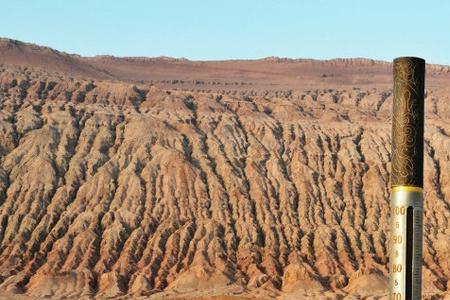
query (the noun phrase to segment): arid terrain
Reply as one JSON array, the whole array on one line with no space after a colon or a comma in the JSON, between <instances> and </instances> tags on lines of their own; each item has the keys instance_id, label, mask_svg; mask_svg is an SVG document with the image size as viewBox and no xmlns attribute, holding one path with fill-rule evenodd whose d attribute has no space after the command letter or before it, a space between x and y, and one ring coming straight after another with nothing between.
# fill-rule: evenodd
<instances>
[{"instance_id":1,"label":"arid terrain","mask_svg":"<svg viewBox=\"0 0 450 300\"><path fill-rule=\"evenodd\" d=\"M365 59L316 60L272 58L258 60L212 61L196 62L183 59L149 58L81 57L34 45L0 38L0 299L228 299L387 299L390 146L392 95L392 67L390 63ZM450 299L450 67L428 65L426 88L424 264L423 283L424 299Z\"/></svg>"}]
</instances>

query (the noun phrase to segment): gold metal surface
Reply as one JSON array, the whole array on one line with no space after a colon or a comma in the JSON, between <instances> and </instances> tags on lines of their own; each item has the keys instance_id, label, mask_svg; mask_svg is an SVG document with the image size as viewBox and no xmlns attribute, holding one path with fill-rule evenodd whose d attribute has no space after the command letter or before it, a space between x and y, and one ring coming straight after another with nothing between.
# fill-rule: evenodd
<instances>
[{"instance_id":1,"label":"gold metal surface","mask_svg":"<svg viewBox=\"0 0 450 300\"><path fill-rule=\"evenodd\" d=\"M423 188L414 186L395 186L393 187L392 188L392 192L406 191L407 192L422 192L423 190Z\"/></svg>"}]
</instances>

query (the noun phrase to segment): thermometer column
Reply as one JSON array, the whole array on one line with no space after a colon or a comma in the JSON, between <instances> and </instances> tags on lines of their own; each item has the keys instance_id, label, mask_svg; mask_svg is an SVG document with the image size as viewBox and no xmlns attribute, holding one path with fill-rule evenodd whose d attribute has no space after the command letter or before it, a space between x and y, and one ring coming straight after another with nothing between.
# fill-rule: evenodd
<instances>
[{"instance_id":1,"label":"thermometer column","mask_svg":"<svg viewBox=\"0 0 450 300\"><path fill-rule=\"evenodd\" d=\"M391 225L390 248L390 300L411 300L421 299L422 232L423 208L423 173L424 93L425 61L419 58L411 57L402 57L394 60L393 66L394 70L394 88L392 130L392 158L391 181Z\"/></svg>"}]
</instances>

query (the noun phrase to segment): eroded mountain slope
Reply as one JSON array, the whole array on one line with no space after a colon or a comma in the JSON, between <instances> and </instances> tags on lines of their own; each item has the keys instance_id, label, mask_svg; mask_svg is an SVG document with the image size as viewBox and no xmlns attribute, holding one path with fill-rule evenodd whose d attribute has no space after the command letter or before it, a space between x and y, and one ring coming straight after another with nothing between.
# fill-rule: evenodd
<instances>
[{"instance_id":1,"label":"eroded mountain slope","mask_svg":"<svg viewBox=\"0 0 450 300\"><path fill-rule=\"evenodd\" d=\"M259 95L194 93L162 90L150 85L134 85L108 81L92 81L12 68L1 68L0 80L0 290L15 297L75 297L142 296L163 297L220 295L345 298L352 299L358 295L382 297L386 295L388 243L391 91L374 89L308 90L276 94L269 92ZM449 99L444 89L427 90L426 98L424 286L427 297L448 295L450 236L449 218L450 176Z\"/></svg>"}]
</instances>

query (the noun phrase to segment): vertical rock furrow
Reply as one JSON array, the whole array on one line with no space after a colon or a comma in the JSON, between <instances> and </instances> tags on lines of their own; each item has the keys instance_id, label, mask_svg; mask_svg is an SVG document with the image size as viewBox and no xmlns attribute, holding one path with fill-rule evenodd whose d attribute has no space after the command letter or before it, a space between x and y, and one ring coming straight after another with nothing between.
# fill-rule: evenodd
<instances>
[{"instance_id":1,"label":"vertical rock furrow","mask_svg":"<svg viewBox=\"0 0 450 300\"><path fill-rule=\"evenodd\" d=\"M264 290L303 293L306 286L312 294L330 290L341 297L368 288L367 282L382 286L388 273L390 136L389 118L392 91L375 89L288 91L269 91L262 96L250 91L227 95L161 90L154 86L77 79L43 78L29 74L0 73L0 271L0 289L24 293L33 297L115 297L123 295L144 296L163 291L184 291L213 288L218 291ZM450 215L449 136L450 129L443 119L449 112L441 99L448 99L444 92L432 90L427 97L432 103L427 112L425 167L424 285L428 291L442 295L447 292L450 269L447 257L450 250L448 220Z\"/></svg>"}]
</instances>

